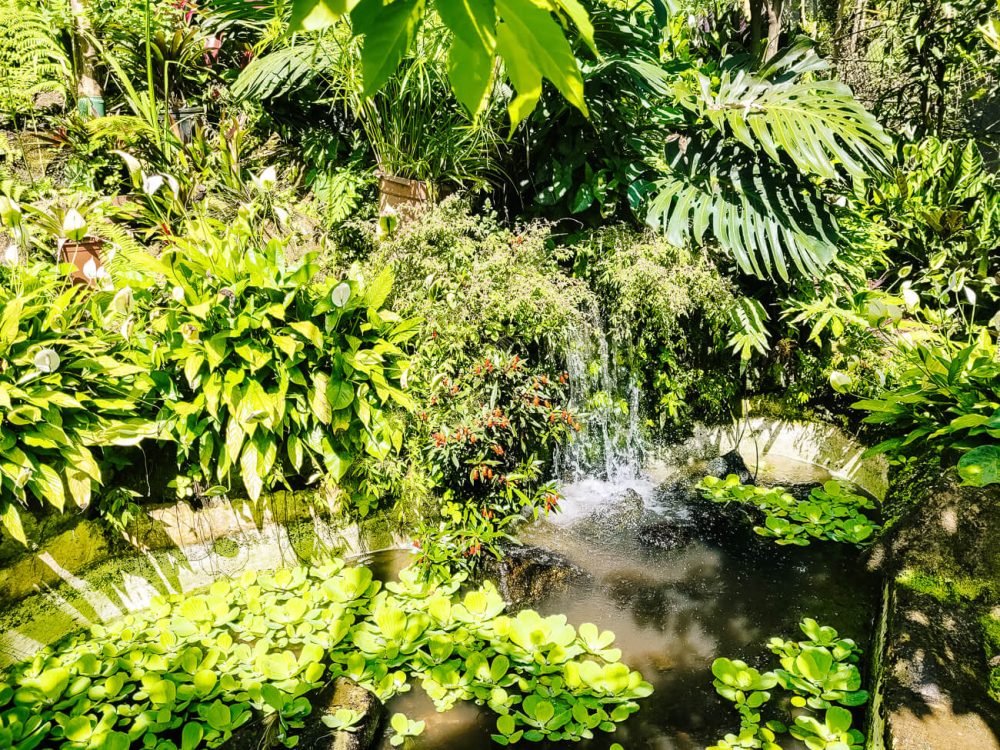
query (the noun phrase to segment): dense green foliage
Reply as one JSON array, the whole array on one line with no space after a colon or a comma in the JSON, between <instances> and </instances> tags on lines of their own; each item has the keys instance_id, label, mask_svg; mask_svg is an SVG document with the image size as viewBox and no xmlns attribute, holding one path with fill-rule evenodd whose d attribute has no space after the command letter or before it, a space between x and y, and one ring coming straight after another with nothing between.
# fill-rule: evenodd
<instances>
[{"instance_id":1,"label":"dense green foliage","mask_svg":"<svg viewBox=\"0 0 1000 750\"><path fill-rule=\"evenodd\" d=\"M402 436L383 416L384 405L393 402L408 408L412 403L403 391L408 365L400 346L413 336L416 324L381 309L393 282L387 272L365 283L364 279L311 281L318 269L312 259L286 265L280 240L273 239L261 246L250 239L250 231L207 225L192 231L155 261L148 261L149 270L161 274L172 290L150 324L150 353L163 408L157 418L166 434L178 444L178 461L190 478L207 483L224 482L236 467L251 500L284 478L286 471L305 477L329 476L336 483L346 478L356 457L365 453L382 458L401 447Z\"/></svg>"},{"instance_id":2,"label":"dense green foliage","mask_svg":"<svg viewBox=\"0 0 1000 750\"><path fill-rule=\"evenodd\" d=\"M532 611L503 616L504 603L491 585L457 595L463 577L429 578L411 567L383 586L366 567L347 567L337 561L321 567L282 569L270 574L249 573L231 582L222 579L205 592L156 598L146 612L90 628L38 653L33 659L15 667L0 688L0 739L5 747L122 750L138 745L159 750L190 750L221 745L253 717L271 717L268 731L290 748L311 709L310 694L330 679L346 676L385 700L408 689L415 678L441 711L464 699L488 706L498 714L498 742L592 738L595 730L610 731L639 707L634 700L651 694L651 686L620 662L613 635L586 623L577 630L561 616L543 617ZM421 727L394 715L391 725L399 738L420 734ZM348 727L357 717L336 716Z\"/></svg>"},{"instance_id":3,"label":"dense green foliage","mask_svg":"<svg viewBox=\"0 0 1000 750\"><path fill-rule=\"evenodd\" d=\"M101 325L119 300L109 300L110 294L90 300L80 287L68 284L62 273L50 263L18 268L0 267L0 445L0 521L8 533L27 545L19 513L50 505L62 512L69 503L87 509L102 480L99 447L132 444L155 433L150 423L134 416L135 405L149 387L142 368L127 359Z\"/></svg>"}]
</instances>

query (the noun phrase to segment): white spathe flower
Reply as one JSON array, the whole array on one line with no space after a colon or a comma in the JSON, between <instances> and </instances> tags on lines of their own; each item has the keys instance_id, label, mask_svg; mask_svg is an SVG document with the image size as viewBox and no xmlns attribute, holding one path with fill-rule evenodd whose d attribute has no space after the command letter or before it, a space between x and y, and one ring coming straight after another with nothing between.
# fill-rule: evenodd
<instances>
[{"instance_id":1,"label":"white spathe flower","mask_svg":"<svg viewBox=\"0 0 1000 750\"><path fill-rule=\"evenodd\" d=\"M172 296L175 301L179 302L183 302L185 298L185 293L183 288L179 286L174 286L172 290Z\"/></svg>"},{"instance_id":2,"label":"white spathe flower","mask_svg":"<svg viewBox=\"0 0 1000 750\"><path fill-rule=\"evenodd\" d=\"M77 209L71 208L64 217L62 226L63 236L67 239L74 241L78 241L83 239L86 233L87 227L87 222Z\"/></svg>"},{"instance_id":3,"label":"white spathe flower","mask_svg":"<svg viewBox=\"0 0 1000 750\"><path fill-rule=\"evenodd\" d=\"M277 182L277 172L275 167L271 166L266 168L257 176L251 178L255 186L262 192L271 189Z\"/></svg>"},{"instance_id":4,"label":"white spathe flower","mask_svg":"<svg viewBox=\"0 0 1000 750\"><path fill-rule=\"evenodd\" d=\"M102 275L103 268L98 266L94 258L89 258L84 264L82 271L85 277L90 280L94 280L100 278Z\"/></svg>"},{"instance_id":5,"label":"white spathe flower","mask_svg":"<svg viewBox=\"0 0 1000 750\"><path fill-rule=\"evenodd\" d=\"M112 308L117 312L124 315L128 314L132 310L134 299L134 293L130 286L125 286L116 293L112 301Z\"/></svg>"},{"instance_id":6,"label":"white spathe flower","mask_svg":"<svg viewBox=\"0 0 1000 750\"><path fill-rule=\"evenodd\" d=\"M35 367L41 372L46 374L55 372L59 368L61 360L59 356L53 349L45 348L36 353L34 360Z\"/></svg>"},{"instance_id":7,"label":"white spathe flower","mask_svg":"<svg viewBox=\"0 0 1000 750\"><path fill-rule=\"evenodd\" d=\"M16 244L12 243L5 248L3 255L3 264L10 266L16 266L19 262L19 250Z\"/></svg>"},{"instance_id":8,"label":"white spathe flower","mask_svg":"<svg viewBox=\"0 0 1000 750\"><path fill-rule=\"evenodd\" d=\"M164 183L164 177L159 174L155 174L151 175L143 175L142 188L144 193L151 196L157 192Z\"/></svg>"},{"instance_id":9,"label":"white spathe flower","mask_svg":"<svg viewBox=\"0 0 1000 750\"><path fill-rule=\"evenodd\" d=\"M332 302L336 307L341 308L346 304L350 297L351 291L350 286L347 282L343 282L333 289L331 296Z\"/></svg>"}]
</instances>

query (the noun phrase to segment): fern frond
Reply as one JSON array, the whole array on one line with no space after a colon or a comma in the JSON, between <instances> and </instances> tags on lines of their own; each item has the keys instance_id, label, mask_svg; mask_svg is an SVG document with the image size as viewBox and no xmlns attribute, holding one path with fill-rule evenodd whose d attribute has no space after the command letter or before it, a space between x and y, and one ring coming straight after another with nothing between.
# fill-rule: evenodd
<instances>
[{"instance_id":1,"label":"fern frond","mask_svg":"<svg viewBox=\"0 0 1000 750\"><path fill-rule=\"evenodd\" d=\"M69 59L56 37L57 31L41 11L24 6L15 0L0 3L0 104L5 114L20 114L29 112L33 109L35 97L40 93L52 91L66 92L71 68Z\"/></svg>"},{"instance_id":2,"label":"fern frond","mask_svg":"<svg viewBox=\"0 0 1000 750\"><path fill-rule=\"evenodd\" d=\"M102 262L115 282L123 281L124 275L141 267L142 258L149 255L148 250L140 243L136 239L126 227L106 217L102 217L94 223L90 230L92 234L104 240L108 246Z\"/></svg>"}]
</instances>

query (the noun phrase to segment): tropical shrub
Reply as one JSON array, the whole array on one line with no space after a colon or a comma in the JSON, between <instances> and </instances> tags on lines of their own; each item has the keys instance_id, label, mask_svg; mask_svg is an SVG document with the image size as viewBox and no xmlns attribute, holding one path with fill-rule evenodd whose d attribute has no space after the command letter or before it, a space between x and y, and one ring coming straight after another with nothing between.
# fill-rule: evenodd
<instances>
[{"instance_id":1,"label":"tropical shrub","mask_svg":"<svg viewBox=\"0 0 1000 750\"><path fill-rule=\"evenodd\" d=\"M706 255L673 246L650 231L642 232L619 226L583 234L562 252L573 265L575 275L585 278L597 294L614 347L650 397L650 410L661 427L669 423L683 423L697 413L701 419L728 416L727 407L738 395L738 380L734 375L733 359L726 350L727 340L737 333L731 314L738 306L738 291Z\"/></svg>"},{"instance_id":2,"label":"tropical shrub","mask_svg":"<svg viewBox=\"0 0 1000 750\"><path fill-rule=\"evenodd\" d=\"M384 457L401 446L402 436L384 414L392 405L411 406L404 389L408 364L401 347L414 335L417 326L382 308L393 281L388 272L367 281L362 278L313 280L319 269L310 255L297 264L286 264L281 240L257 241L246 222L230 227L205 219L190 225L187 237L179 238L156 260L147 261L148 270L163 275L167 291L150 324L150 358L162 408L159 416L165 435L177 442L178 460L186 477L203 484L226 483L237 472L251 499L291 476L311 481L327 476L338 482L346 479L360 454Z\"/></svg>"},{"instance_id":3,"label":"tropical shrub","mask_svg":"<svg viewBox=\"0 0 1000 750\"><path fill-rule=\"evenodd\" d=\"M820 487L814 488L807 499L801 501L781 487L762 487L741 484L738 476L730 474L724 479L708 476L697 485L704 496L716 502L725 503L734 502L754 508L763 515L764 523L754 527L755 533L766 538L773 538L778 545L808 546L812 540L824 540L860 545L870 542L881 528L862 511L875 509L875 503L869 498L851 491L836 480L829 480Z\"/></svg>"},{"instance_id":4,"label":"tropical shrub","mask_svg":"<svg viewBox=\"0 0 1000 750\"><path fill-rule=\"evenodd\" d=\"M424 463L442 500L440 522L423 521L416 532L421 564L473 566L484 551L500 558L500 542L511 539L511 532L518 523L556 509L559 497L554 485L540 481L541 473L554 448L570 439L582 426L568 406L568 375L552 375L509 353L490 350L481 362L452 378L441 375L432 382L428 410L418 412L420 434L426 437Z\"/></svg>"},{"instance_id":5,"label":"tropical shrub","mask_svg":"<svg viewBox=\"0 0 1000 750\"><path fill-rule=\"evenodd\" d=\"M871 449L872 454L885 452L897 457L909 457L930 453L942 454L949 462L957 459L959 473L968 484L981 486L1000 482L1000 357L995 336L982 327L973 342L966 345L937 336L901 344L904 368L899 377L899 384L887 390L878 398L858 401L853 407L869 412L864 421L881 426L895 434Z\"/></svg>"},{"instance_id":6,"label":"tropical shrub","mask_svg":"<svg viewBox=\"0 0 1000 750\"><path fill-rule=\"evenodd\" d=\"M0 687L0 741L23 749L52 744L125 750L131 747L181 748L218 747L254 715L271 717L273 739L294 747L296 731L311 712L309 693L328 680L344 675L385 700L410 689L410 679L418 679L439 710L446 710L461 700L474 700L499 714L497 742L580 740L613 728L639 708L636 701L653 691L640 675L621 663L611 634L586 623L577 630L561 616L543 617L532 611L503 616L504 603L491 584L457 595L463 579L429 577L413 568L402 570L398 581L376 582L370 570L336 561L320 567L284 569L271 573L249 572L236 581L221 580L202 592L157 597L146 612L89 628L39 652L32 660L15 666ZM393 716L396 738L420 734L420 724ZM348 730L356 717L335 714L330 720Z\"/></svg>"},{"instance_id":7,"label":"tropical shrub","mask_svg":"<svg viewBox=\"0 0 1000 750\"><path fill-rule=\"evenodd\" d=\"M531 363L561 361L571 334L585 320L582 310L597 303L582 281L566 277L549 254L546 228L537 225L518 231L501 228L495 216L474 216L465 202L450 198L379 243L370 230L348 225L342 232L342 247L352 254L332 262L340 264L360 257L368 275L387 268L394 272L397 282L386 304L403 318L418 317L423 321L413 362L410 394L416 404L405 425L404 461L365 461L365 478L373 493L408 498L407 507L421 506L421 517L412 519L428 562L435 564L451 557L464 565L469 549L492 551L520 516L524 504L541 509L552 492L539 481L542 464L555 444L575 431L577 416L569 414L567 384L560 381L561 368ZM453 437L460 427L463 439L436 445L431 433L445 433ZM489 470L472 477L473 463ZM536 381L539 389L523 397ZM517 368L507 371L516 356ZM504 475L515 484L499 482Z\"/></svg>"},{"instance_id":8,"label":"tropical shrub","mask_svg":"<svg viewBox=\"0 0 1000 750\"><path fill-rule=\"evenodd\" d=\"M72 284L59 267L52 264L15 265L0 265L0 520L9 534L27 544L19 513L25 508L35 512L51 505L61 512L69 502L86 509L103 480L100 447L133 444L156 433L153 421L143 417L141 405L151 384L142 369L129 361L101 328L105 314L129 304L126 296L96 295L91 298L81 286Z\"/></svg>"},{"instance_id":9,"label":"tropical shrub","mask_svg":"<svg viewBox=\"0 0 1000 750\"><path fill-rule=\"evenodd\" d=\"M994 273L1000 260L1000 191L985 164L982 153L974 141L944 141L928 139L901 146L901 158L890 179L872 184L856 203L862 217L873 224L868 231L885 233L889 246L886 251L899 275L892 287L911 304L943 308L954 306L960 309L965 323L986 323L993 314L1000 298L1000 282Z\"/></svg>"},{"instance_id":10,"label":"tropical shrub","mask_svg":"<svg viewBox=\"0 0 1000 750\"><path fill-rule=\"evenodd\" d=\"M775 671L760 672L741 661L724 658L716 659L712 666L716 691L724 698L734 703L741 717L740 734L729 734L708 750L779 750L778 735L787 733L804 742L810 750L860 750L864 741L863 735L852 727L854 717L848 707L862 706L868 699L868 692L861 690L861 675L856 665L861 651L853 640L841 638L834 628L820 625L812 618L805 618L799 625L808 639L796 642L773 637L768 644L771 651L780 657L782 668ZM796 710L793 723L772 720L764 721L762 715L772 697L771 691L778 686L792 693L790 703ZM803 709L825 712L819 718Z\"/></svg>"},{"instance_id":11,"label":"tropical shrub","mask_svg":"<svg viewBox=\"0 0 1000 750\"><path fill-rule=\"evenodd\" d=\"M581 429L581 425L568 408L568 374L551 375L525 361L519 355L490 350L478 364L452 378L442 375L432 382L430 404L442 406L432 416L440 421L433 425L426 456L433 474L439 485L453 495L473 500L490 495L497 489L511 483L520 466L544 456ZM420 413L421 419L432 419L425 413Z\"/></svg>"}]
</instances>

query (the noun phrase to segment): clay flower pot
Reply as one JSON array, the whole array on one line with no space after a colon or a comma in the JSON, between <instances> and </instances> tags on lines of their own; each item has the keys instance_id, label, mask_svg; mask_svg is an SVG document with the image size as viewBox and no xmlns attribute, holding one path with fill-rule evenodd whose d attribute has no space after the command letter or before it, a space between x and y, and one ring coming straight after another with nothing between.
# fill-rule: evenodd
<instances>
[{"instance_id":1,"label":"clay flower pot","mask_svg":"<svg viewBox=\"0 0 1000 750\"><path fill-rule=\"evenodd\" d=\"M73 282L93 285L103 269L101 254L104 242L101 238L88 237L81 240L61 240L59 247L60 258L63 262L74 265L75 270L72 275Z\"/></svg>"},{"instance_id":2,"label":"clay flower pot","mask_svg":"<svg viewBox=\"0 0 1000 750\"><path fill-rule=\"evenodd\" d=\"M380 173L380 214L395 213L402 207L422 207L431 201L433 192L431 184L426 181L416 180Z\"/></svg>"}]
</instances>

